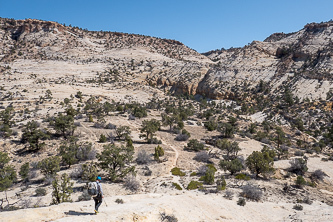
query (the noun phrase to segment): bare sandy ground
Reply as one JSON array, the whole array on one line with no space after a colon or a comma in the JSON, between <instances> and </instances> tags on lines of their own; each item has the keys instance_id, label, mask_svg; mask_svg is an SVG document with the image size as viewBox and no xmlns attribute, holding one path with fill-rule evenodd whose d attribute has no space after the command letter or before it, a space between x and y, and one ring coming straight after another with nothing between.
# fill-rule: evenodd
<instances>
[{"instance_id":1,"label":"bare sandy ground","mask_svg":"<svg viewBox=\"0 0 333 222\"><path fill-rule=\"evenodd\" d=\"M235 200L227 200L220 195L212 194L206 195L202 193L193 191L184 191L175 195L165 194L141 194L122 196L114 196L105 198L104 202L100 208L100 212L97 216L93 214L93 200L89 201L72 203L66 203L55 206L46 207L35 209L28 209L11 212L2 213L0 221L6 222L51 221L75 221L79 222L84 221L161 221L161 213L168 215L173 215L180 221L260 221L332 221L333 217L333 207L328 207L319 202L315 202L311 205L304 205L303 211L296 211L292 209L293 204L280 202L275 203L269 202L260 203L252 202L247 202L244 207L237 205ZM114 201L118 198L122 199L125 204L118 204Z\"/></svg>"}]
</instances>

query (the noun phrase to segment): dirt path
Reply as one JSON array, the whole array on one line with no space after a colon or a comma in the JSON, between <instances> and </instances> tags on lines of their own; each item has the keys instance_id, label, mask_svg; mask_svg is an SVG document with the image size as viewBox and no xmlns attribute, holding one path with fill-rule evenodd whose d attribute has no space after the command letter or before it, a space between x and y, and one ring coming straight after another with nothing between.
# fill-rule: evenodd
<instances>
[{"instance_id":1,"label":"dirt path","mask_svg":"<svg viewBox=\"0 0 333 222\"><path fill-rule=\"evenodd\" d=\"M88 131L89 131L94 138L95 140L94 141L90 139L87 140L93 142L99 141L98 140L98 139L94 132L89 128L87 127L81 122L81 126Z\"/></svg>"}]
</instances>

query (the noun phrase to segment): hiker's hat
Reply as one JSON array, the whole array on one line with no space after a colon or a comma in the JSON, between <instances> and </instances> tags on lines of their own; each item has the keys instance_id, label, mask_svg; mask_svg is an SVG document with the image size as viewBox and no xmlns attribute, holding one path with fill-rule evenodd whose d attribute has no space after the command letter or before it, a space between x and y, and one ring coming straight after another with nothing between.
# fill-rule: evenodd
<instances>
[{"instance_id":1,"label":"hiker's hat","mask_svg":"<svg viewBox=\"0 0 333 222\"><path fill-rule=\"evenodd\" d=\"M97 180L101 181L101 177L99 175L96 180Z\"/></svg>"}]
</instances>

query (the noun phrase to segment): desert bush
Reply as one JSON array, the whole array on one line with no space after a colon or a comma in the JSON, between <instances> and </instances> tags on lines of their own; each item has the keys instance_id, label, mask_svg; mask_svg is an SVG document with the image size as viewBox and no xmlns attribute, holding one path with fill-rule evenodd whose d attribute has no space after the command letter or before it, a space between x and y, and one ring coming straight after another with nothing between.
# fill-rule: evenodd
<instances>
[{"instance_id":1,"label":"desert bush","mask_svg":"<svg viewBox=\"0 0 333 222\"><path fill-rule=\"evenodd\" d=\"M205 128L209 131L213 131L217 129L218 125L216 121L214 119L210 119L210 120L204 123Z\"/></svg>"},{"instance_id":2,"label":"desert bush","mask_svg":"<svg viewBox=\"0 0 333 222\"><path fill-rule=\"evenodd\" d=\"M240 150L239 146L237 142L231 142L227 139L220 139L216 141L216 147L217 147L221 150L226 152L227 156L227 159L230 159L230 157L235 157L241 149Z\"/></svg>"},{"instance_id":3,"label":"desert bush","mask_svg":"<svg viewBox=\"0 0 333 222\"><path fill-rule=\"evenodd\" d=\"M225 198L230 200L233 199L234 194L231 190L227 190L224 195Z\"/></svg>"},{"instance_id":4,"label":"desert bush","mask_svg":"<svg viewBox=\"0 0 333 222\"><path fill-rule=\"evenodd\" d=\"M304 156L304 152L303 152L299 150L298 150L294 152L294 155L297 156Z\"/></svg>"},{"instance_id":5,"label":"desert bush","mask_svg":"<svg viewBox=\"0 0 333 222\"><path fill-rule=\"evenodd\" d=\"M262 152L256 151L252 152L252 154L250 154L246 160L246 165L253 174L254 172L257 176L260 174L264 174L275 171L274 170L273 166L274 162L275 153L273 150L269 150L269 149L265 147L260 151Z\"/></svg>"},{"instance_id":6,"label":"desert bush","mask_svg":"<svg viewBox=\"0 0 333 222\"><path fill-rule=\"evenodd\" d=\"M33 179L38 177L39 174L37 170L31 170L29 173L29 180Z\"/></svg>"},{"instance_id":7,"label":"desert bush","mask_svg":"<svg viewBox=\"0 0 333 222\"><path fill-rule=\"evenodd\" d=\"M182 190L182 187L177 183L172 183L172 186L176 188L178 190Z\"/></svg>"},{"instance_id":8,"label":"desert bush","mask_svg":"<svg viewBox=\"0 0 333 222\"><path fill-rule=\"evenodd\" d=\"M48 175L53 176L55 176L58 171L60 171L60 159L58 156L54 156L52 157L46 158L38 162L38 167L42 173L46 176Z\"/></svg>"},{"instance_id":9,"label":"desert bush","mask_svg":"<svg viewBox=\"0 0 333 222\"><path fill-rule=\"evenodd\" d=\"M309 197L305 197L302 202L306 204L307 204L311 205L313 202Z\"/></svg>"},{"instance_id":10,"label":"desert bush","mask_svg":"<svg viewBox=\"0 0 333 222\"><path fill-rule=\"evenodd\" d=\"M201 178L203 182L204 181L207 185L208 184L212 185L214 182L215 176L214 178L216 170L215 171L211 168L208 167L208 168L204 176Z\"/></svg>"},{"instance_id":11,"label":"desert bush","mask_svg":"<svg viewBox=\"0 0 333 222\"><path fill-rule=\"evenodd\" d=\"M261 199L263 194L261 190L257 187L253 185L246 185L242 187L242 192L240 194L241 196L251 200L258 201Z\"/></svg>"},{"instance_id":12,"label":"desert bush","mask_svg":"<svg viewBox=\"0 0 333 222\"><path fill-rule=\"evenodd\" d=\"M45 196L46 194L46 189L44 188L39 188L35 189L35 195L38 196Z\"/></svg>"},{"instance_id":13,"label":"desert bush","mask_svg":"<svg viewBox=\"0 0 333 222\"><path fill-rule=\"evenodd\" d=\"M246 200L243 198L239 198L237 202L237 205L244 206L246 205Z\"/></svg>"},{"instance_id":14,"label":"desert bush","mask_svg":"<svg viewBox=\"0 0 333 222\"><path fill-rule=\"evenodd\" d=\"M140 164L148 164L151 160L151 158L149 154L146 154L148 153L144 150L140 150L138 153L136 160L137 163Z\"/></svg>"},{"instance_id":15,"label":"desert bush","mask_svg":"<svg viewBox=\"0 0 333 222\"><path fill-rule=\"evenodd\" d=\"M164 150L161 146L157 145L159 146L155 147L155 155L158 155L160 158L160 156L164 156Z\"/></svg>"},{"instance_id":16,"label":"desert bush","mask_svg":"<svg viewBox=\"0 0 333 222\"><path fill-rule=\"evenodd\" d=\"M118 198L114 201L118 204L123 204L124 203L123 199L120 199Z\"/></svg>"},{"instance_id":17,"label":"desert bush","mask_svg":"<svg viewBox=\"0 0 333 222\"><path fill-rule=\"evenodd\" d=\"M178 222L178 219L173 215L168 215L165 213L160 213L160 218L162 222Z\"/></svg>"},{"instance_id":18,"label":"desert bush","mask_svg":"<svg viewBox=\"0 0 333 222\"><path fill-rule=\"evenodd\" d=\"M245 174L241 173L237 175L236 174L235 179L248 181L249 180L251 179L250 176L249 176Z\"/></svg>"},{"instance_id":19,"label":"desert bush","mask_svg":"<svg viewBox=\"0 0 333 222\"><path fill-rule=\"evenodd\" d=\"M300 175L298 176L297 177L295 181L296 186L300 188L301 188L305 185L307 184L304 178Z\"/></svg>"},{"instance_id":20,"label":"desert bush","mask_svg":"<svg viewBox=\"0 0 333 222\"><path fill-rule=\"evenodd\" d=\"M155 137L148 139L147 143L150 144L162 144L162 141L157 139L158 138Z\"/></svg>"},{"instance_id":21,"label":"desert bush","mask_svg":"<svg viewBox=\"0 0 333 222\"><path fill-rule=\"evenodd\" d=\"M78 197L78 201L86 201L91 200L91 195L89 195L87 190L83 190L83 193Z\"/></svg>"},{"instance_id":22,"label":"desert bush","mask_svg":"<svg viewBox=\"0 0 333 222\"><path fill-rule=\"evenodd\" d=\"M307 161L305 159L301 158L296 158L289 161L289 162L291 166L290 166L288 170L291 172L296 173L298 175L304 175L304 174L308 169L307 165Z\"/></svg>"},{"instance_id":23,"label":"desert bush","mask_svg":"<svg viewBox=\"0 0 333 222\"><path fill-rule=\"evenodd\" d=\"M29 198L21 200L22 204L21 204L23 209L26 209L31 207L32 203L32 202L31 198Z\"/></svg>"},{"instance_id":24,"label":"desert bush","mask_svg":"<svg viewBox=\"0 0 333 222\"><path fill-rule=\"evenodd\" d=\"M127 177L126 176L124 183L124 185L125 189L130 190L130 191L135 192L139 190L140 188L140 183L136 178L136 177L132 175Z\"/></svg>"},{"instance_id":25,"label":"desert bush","mask_svg":"<svg viewBox=\"0 0 333 222\"><path fill-rule=\"evenodd\" d=\"M237 158L234 159L230 161L226 160L221 160L219 164L220 168L224 170L225 171L229 171L231 174L232 175L238 172L239 172L244 169L244 167L242 163L242 161Z\"/></svg>"},{"instance_id":26,"label":"desert bush","mask_svg":"<svg viewBox=\"0 0 333 222\"><path fill-rule=\"evenodd\" d=\"M221 177L221 178L216 181L217 188L216 186L217 193L218 192L226 189L226 181L224 176Z\"/></svg>"},{"instance_id":27,"label":"desert bush","mask_svg":"<svg viewBox=\"0 0 333 222\"><path fill-rule=\"evenodd\" d=\"M198 174L195 172L193 172L189 175L192 177L192 176L196 176Z\"/></svg>"},{"instance_id":28,"label":"desert bush","mask_svg":"<svg viewBox=\"0 0 333 222\"><path fill-rule=\"evenodd\" d=\"M211 161L209 161L210 157L209 155L206 151L202 151L198 153L197 153L193 159L199 162L203 162L207 163Z\"/></svg>"},{"instance_id":29,"label":"desert bush","mask_svg":"<svg viewBox=\"0 0 333 222\"><path fill-rule=\"evenodd\" d=\"M65 173L63 174L62 174L60 179L59 180L56 176L52 184L53 191L52 194L52 204L58 204L64 202L71 202L71 197L70 199L71 194L73 191L73 182L70 182L70 180L67 174Z\"/></svg>"},{"instance_id":30,"label":"desert bush","mask_svg":"<svg viewBox=\"0 0 333 222\"><path fill-rule=\"evenodd\" d=\"M109 123L105 125L105 129L116 129L117 127L117 126L111 123Z\"/></svg>"},{"instance_id":31,"label":"desert bush","mask_svg":"<svg viewBox=\"0 0 333 222\"><path fill-rule=\"evenodd\" d=\"M78 166L74 168L70 174L70 178L72 179L76 179L81 178L83 170L82 172L82 165L78 165Z\"/></svg>"},{"instance_id":32,"label":"desert bush","mask_svg":"<svg viewBox=\"0 0 333 222\"><path fill-rule=\"evenodd\" d=\"M115 180L119 178L123 178L127 175L135 170L135 166L131 166L129 165L133 159L133 156L134 152L133 147L129 146L123 147L125 146L117 146L113 144L108 144L103 147L103 152L102 150L101 154L97 154L97 158L99 162L98 164L103 170L107 171L112 182L117 181Z\"/></svg>"},{"instance_id":33,"label":"desert bush","mask_svg":"<svg viewBox=\"0 0 333 222\"><path fill-rule=\"evenodd\" d=\"M304 210L303 209L303 206L299 204L297 204L293 206L293 209L300 211Z\"/></svg>"},{"instance_id":34,"label":"desert bush","mask_svg":"<svg viewBox=\"0 0 333 222\"><path fill-rule=\"evenodd\" d=\"M105 135L104 134L100 134L99 142L102 143L108 142L107 141L107 139Z\"/></svg>"},{"instance_id":35,"label":"desert bush","mask_svg":"<svg viewBox=\"0 0 333 222\"><path fill-rule=\"evenodd\" d=\"M191 137L187 134L178 134L175 138L176 141L186 141Z\"/></svg>"},{"instance_id":36,"label":"desert bush","mask_svg":"<svg viewBox=\"0 0 333 222\"><path fill-rule=\"evenodd\" d=\"M171 169L172 176L173 175L180 176L184 176L187 174L184 172L182 172L180 168L175 167Z\"/></svg>"},{"instance_id":37,"label":"desert bush","mask_svg":"<svg viewBox=\"0 0 333 222\"><path fill-rule=\"evenodd\" d=\"M97 151L92 147L92 143L84 142L85 143L80 143L76 150L76 158L80 161L92 160L95 159Z\"/></svg>"},{"instance_id":38,"label":"desert bush","mask_svg":"<svg viewBox=\"0 0 333 222\"><path fill-rule=\"evenodd\" d=\"M203 184L200 182L196 181L192 181L188 184L187 189L188 190L192 190L197 189L203 187Z\"/></svg>"},{"instance_id":39,"label":"desert bush","mask_svg":"<svg viewBox=\"0 0 333 222\"><path fill-rule=\"evenodd\" d=\"M92 162L88 163L83 164L81 168L82 168L81 179L85 181L91 181L91 182L95 181L95 180L98 175L98 170L96 164Z\"/></svg>"},{"instance_id":40,"label":"desert bush","mask_svg":"<svg viewBox=\"0 0 333 222\"><path fill-rule=\"evenodd\" d=\"M184 147L184 150L195 151L197 152L204 149L204 144L200 143L197 139L193 139L191 140L186 144L188 145Z\"/></svg>"},{"instance_id":41,"label":"desert bush","mask_svg":"<svg viewBox=\"0 0 333 222\"><path fill-rule=\"evenodd\" d=\"M29 162L27 162L21 166L20 169L19 174L24 182L28 181L29 179L29 173L30 169Z\"/></svg>"},{"instance_id":42,"label":"desert bush","mask_svg":"<svg viewBox=\"0 0 333 222\"><path fill-rule=\"evenodd\" d=\"M206 165L203 165L199 167L197 171L197 174L200 175L205 175L206 172L208 168Z\"/></svg>"},{"instance_id":43,"label":"desert bush","mask_svg":"<svg viewBox=\"0 0 333 222\"><path fill-rule=\"evenodd\" d=\"M322 181L327 174L321 170L319 169L315 171L311 174L311 178L315 181Z\"/></svg>"}]
</instances>

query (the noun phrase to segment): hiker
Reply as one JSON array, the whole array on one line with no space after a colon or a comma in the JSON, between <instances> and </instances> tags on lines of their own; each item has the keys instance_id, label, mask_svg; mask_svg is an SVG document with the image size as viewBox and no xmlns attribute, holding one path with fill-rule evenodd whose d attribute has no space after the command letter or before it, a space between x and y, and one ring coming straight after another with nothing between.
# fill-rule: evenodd
<instances>
[{"instance_id":1,"label":"hiker","mask_svg":"<svg viewBox=\"0 0 333 222\"><path fill-rule=\"evenodd\" d=\"M96 179L98 193L97 196L96 196L93 198L95 202L95 211L96 215L98 213L98 209L99 207L102 203L102 199L104 198L103 193L102 187L100 181L101 183L101 178L99 175Z\"/></svg>"}]
</instances>

